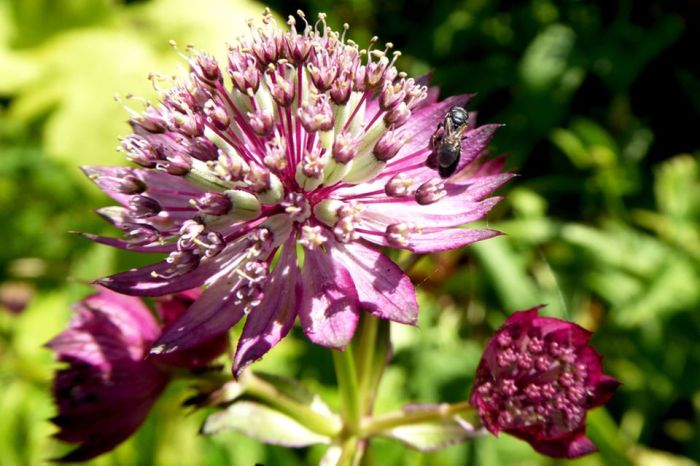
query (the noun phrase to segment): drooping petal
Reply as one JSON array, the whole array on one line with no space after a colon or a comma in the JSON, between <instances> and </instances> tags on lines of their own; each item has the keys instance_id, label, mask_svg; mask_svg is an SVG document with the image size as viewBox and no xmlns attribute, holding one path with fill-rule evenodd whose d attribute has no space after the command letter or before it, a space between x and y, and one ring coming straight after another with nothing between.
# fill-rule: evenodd
<instances>
[{"instance_id":1,"label":"drooping petal","mask_svg":"<svg viewBox=\"0 0 700 466\"><path fill-rule=\"evenodd\" d=\"M166 294L179 292L201 286L212 277L226 269L227 265L235 259L247 246L243 241L228 244L220 254L213 258L201 261L194 269L189 272L175 275L171 272L172 264L166 261L116 274L95 281L95 283L118 292L135 296L161 296Z\"/></svg>"},{"instance_id":2,"label":"drooping petal","mask_svg":"<svg viewBox=\"0 0 700 466\"><path fill-rule=\"evenodd\" d=\"M200 298L181 316L165 329L163 333L153 346L151 353L156 355L171 353L188 349L224 334L243 317L245 305L236 299L236 293L243 280L237 273L237 269L228 272L225 277L221 277L203 292Z\"/></svg>"},{"instance_id":3,"label":"drooping petal","mask_svg":"<svg viewBox=\"0 0 700 466\"><path fill-rule=\"evenodd\" d=\"M409 277L405 275L397 265L381 253L358 242L344 244L334 241L330 252L347 269L356 287L362 309L370 312L380 318L407 324L415 325L417 321L418 308L415 291Z\"/></svg>"},{"instance_id":4,"label":"drooping petal","mask_svg":"<svg viewBox=\"0 0 700 466\"><path fill-rule=\"evenodd\" d=\"M346 268L323 251L316 249L305 251L305 259L301 274L301 300L298 312L303 330L309 339L314 343L331 348L342 349L350 342L359 318L359 309L358 294L350 274Z\"/></svg>"},{"instance_id":5,"label":"drooping petal","mask_svg":"<svg viewBox=\"0 0 700 466\"><path fill-rule=\"evenodd\" d=\"M291 238L283 248L279 259L272 273L262 301L258 307L248 316L236 350L233 366L233 372L237 376L250 364L260 358L276 345L291 330L297 315L299 293L298 286L298 268L296 262L296 251L294 242Z\"/></svg>"}]
</instances>

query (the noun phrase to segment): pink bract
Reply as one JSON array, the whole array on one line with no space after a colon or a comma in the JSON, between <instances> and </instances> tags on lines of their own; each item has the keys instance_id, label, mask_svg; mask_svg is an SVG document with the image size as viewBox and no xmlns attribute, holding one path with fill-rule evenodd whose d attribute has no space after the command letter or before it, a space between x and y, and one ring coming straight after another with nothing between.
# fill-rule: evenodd
<instances>
[{"instance_id":1,"label":"pink bract","mask_svg":"<svg viewBox=\"0 0 700 466\"><path fill-rule=\"evenodd\" d=\"M166 87L158 80L161 102L131 114L132 134L121 141L127 158L141 167L83 167L86 174L121 205L102 209L98 212L126 233L125 240L86 235L99 242L134 251L168 254L164 261L97 280L99 284L121 293L140 296L157 296L203 286L202 297L157 340L153 353L163 354L191 347L222 333L247 316L233 365L236 374L271 348L289 332L298 315L307 338L320 345L341 349L352 339L361 309L380 318L415 325L418 309L413 285L399 267L379 251L382 246L425 253L456 248L500 234L490 229L465 229L464 225L484 217L500 198L488 196L513 176L503 172L503 159L489 159L485 150L498 125L475 126L473 114L462 145L462 157L455 175L443 180L427 164L430 138L451 107L466 105L471 96L463 95L437 102L437 89L426 87L427 80L409 78L393 66L398 54L376 48L375 38L366 52L327 25L323 13L313 26L304 21L301 32L290 16L290 30L282 31L269 13L229 53L225 72L208 54L188 47L189 78Z\"/></svg>"},{"instance_id":2,"label":"pink bract","mask_svg":"<svg viewBox=\"0 0 700 466\"><path fill-rule=\"evenodd\" d=\"M538 316L539 307L513 314L491 339L478 366L470 401L477 409L485 427L495 435L502 431L527 441L537 452L554 457L576 458L598 450L585 435L585 418L588 410L606 403L612 396L620 382L602 373L602 358L588 343L591 333L576 324L558 319Z\"/></svg>"}]
</instances>

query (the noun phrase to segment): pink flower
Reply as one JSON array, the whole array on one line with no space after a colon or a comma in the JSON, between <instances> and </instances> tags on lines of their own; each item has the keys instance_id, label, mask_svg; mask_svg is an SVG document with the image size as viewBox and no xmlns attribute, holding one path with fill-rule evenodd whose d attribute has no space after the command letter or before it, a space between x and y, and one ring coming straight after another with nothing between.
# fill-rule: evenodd
<instances>
[{"instance_id":1,"label":"pink flower","mask_svg":"<svg viewBox=\"0 0 700 466\"><path fill-rule=\"evenodd\" d=\"M165 360L144 359L162 331L147 307L137 298L121 295L101 288L97 293L78 303L75 308L77 312L66 329L47 344L56 354L58 360L69 364L57 372L53 385L53 394L60 413L51 420L61 429L55 437L66 442L80 444L77 448L58 460L67 462L84 461L110 450L129 437L144 421L151 407L166 386L170 377L166 367L159 365L175 363L178 367L201 368L225 350L227 340L219 338L192 349L187 354L175 353ZM159 305L164 316L184 311L164 302Z\"/></svg>"},{"instance_id":2,"label":"pink flower","mask_svg":"<svg viewBox=\"0 0 700 466\"><path fill-rule=\"evenodd\" d=\"M486 147L498 125L475 126L472 114L462 143L460 161L454 176L443 180L426 162L431 153L429 141L451 107L465 105L470 96L456 96L438 103L436 90L397 71L394 62L399 54L376 48L375 38L366 52L326 25L323 13L313 27L304 21L301 32L291 16L289 32L281 30L267 11L260 26L251 26L250 34L229 50L226 71L207 54L188 47L190 78L165 90L160 82L161 102L132 115L133 134L121 141L126 157L143 168L84 167L87 176L122 205L98 212L127 233L125 240L87 235L98 242L135 251L167 254L165 261L101 279L98 283L121 293L143 296L158 296L205 285L201 298L157 341L154 351L159 354L190 347L223 333L247 315L233 365L236 373L266 352L288 333L297 317L311 342L342 350L352 338L361 309L383 318L414 325L418 316L415 291L408 277L378 249L383 246L425 253L460 247L499 234L490 229L466 229L460 227L481 218L500 200L489 194L513 176L502 172L502 159L486 160Z\"/></svg>"},{"instance_id":3,"label":"pink flower","mask_svg":"<svg viewBox=\"0 0 700 466\"><path fill-rule=\"evenodd\" d=\"M490 340L478 367L470 401L477 409L485 427L493 434L503 431L529 442L535 450L548 456L574 458L597 451L596 447L585 435L585 418L588 410L606 403L612 396L620 382L602 373L602 358L588 343L591 333L575 324L558 319L538 316L536 308L514 313Z\"/></svg>"}]
</instances>

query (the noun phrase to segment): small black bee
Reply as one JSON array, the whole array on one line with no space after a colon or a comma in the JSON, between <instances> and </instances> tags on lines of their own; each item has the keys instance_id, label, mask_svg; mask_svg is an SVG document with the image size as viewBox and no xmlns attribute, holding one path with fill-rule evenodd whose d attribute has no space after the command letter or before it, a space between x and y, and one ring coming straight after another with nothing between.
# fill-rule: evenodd
<instances>
[{"instance_id":1,"label":"small black bee","mask_svg":"<svg viewBox=\"0 0 700 466\"><path fill-rule=\"evenodd\" d=\"M463 107L455 106L449 110L431 138L430 144L432 151L427 164L433 168L437 168L439 174L442 178L446 178L452 175L458 166L461 154L461 145L463 134L468 126L468 113Z\"/></svg>"}]
</instances>

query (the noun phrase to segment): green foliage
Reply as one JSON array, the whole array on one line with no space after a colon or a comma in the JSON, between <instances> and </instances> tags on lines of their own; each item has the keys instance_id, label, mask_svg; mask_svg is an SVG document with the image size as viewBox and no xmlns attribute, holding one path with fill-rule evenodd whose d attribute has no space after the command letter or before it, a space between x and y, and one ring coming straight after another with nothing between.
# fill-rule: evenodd
<instances>
[{"instance_id":1,"label":"green foliage","mask_svg":"<svg viewBox=\"0 0 700 466\"><path fill-rule=\"evenodd\" d=\"M494 151L507 153L510 167L522 174L502 190L505 200L485 221L508 235L463 250L422 258L411 273L419 291L421 310L419 327L392 326L394 360L382 380L376 411L392 411L409 402L464 401L485 341L510 312L545 302L548 315L571 319L594 331L594 344L606 357L606 367L624 384L608 408L591 412L588 433L602 452L576 462L583 465L663 464L685 466L700 460L700 172L700 147L691 125L700 113L700 83L693 51L698 38L687 18L698 12L691 2L604 2L400 0L390 2L309 0L291 3L277 0L269 3L283 17L302 6L307 12L326 11L331 24L351 23L350 36L361 44L376 33L404 52L399 65L416 75L431 70L444 95L478 91L474 105L482 121L507 123L494 140ZM90 290L81 283L149 260L93 245L68 230L113 233L91 210L108 203L77 171L80 164L123 164L123 157L114 151L118 136L128 133L127 113L111 99L115 93L153 96L147 76L151 70L171 74L184 64L166 41L191 42L222 57L227 43L246 31L245 19L258 15L262 7L245 0L210 0L200 7L187 0L147 0L132 2L97 0L10 0L0 3L0 217L3 226L0 259L0 448L2 465L40 464L66 450L49 438L54 428L45 420L54 414L48 386L54 365L41 345L62 329L70 316L69 305ZM235 432L198 436L205 414L184 415L180 404L192 393L187 382L172 385L137 436L90 465L317 465L324 447L294 450L262 445ZM534 453L527 444L503 435L431 453L411 452L397 442L381 439L372 444L368 464L419 466L556 464ZM294 332L255 368L301 378L330 404L337 407L330 357ZM12 314L1 307L16 284L30 285L34 294L23 313Z\"/></svg>"}]
</instances>

